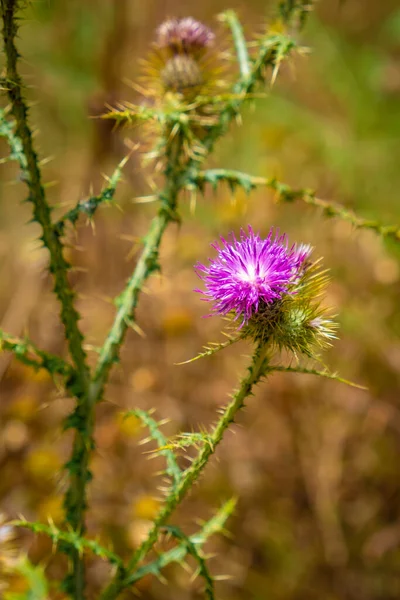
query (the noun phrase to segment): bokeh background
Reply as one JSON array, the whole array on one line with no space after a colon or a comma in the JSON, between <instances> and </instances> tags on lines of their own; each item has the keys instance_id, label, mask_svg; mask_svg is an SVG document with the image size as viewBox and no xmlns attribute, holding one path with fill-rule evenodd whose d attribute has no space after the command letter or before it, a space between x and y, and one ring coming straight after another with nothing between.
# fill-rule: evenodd
<instances>
[{"instance_id":1,"label":"bokeh background","mask_svg":"<svg viewBox=\"0 0 400 600\"><path fill-rule=\"evenodd\" d=\"M195 214L182 202L183 226L170 228L162 245L162 275L151 278L139 305L138 320L145 337L129 331L120 366L113 371L106 402L99 406L88 529L126 556L138 545L156 510L161 461L148 461L147 448L137 444L144 434L135 419L122 421L120 412L133 407L155 408L159 417L171 420L163 429L169 435L211 424L245 366L250 349L240 344L210 358L183 366L174 365L195 355L204 343L221 340L221 320L202 318L206 307L192 290L199 285L192 264L211 255L209 244L218 236L251 223L265 234L273 223L289 233L291 240L311 243L333 273L327 300L339 316L340 338L323 358L330 369L369 388L366 392L326 380L291 374L274 375L260 386L197 486L172 520L190 533L228 497L239 497L236 513L229 521L230 537L213 538L206 548L217 556L210 562L213 574L230 576L216 584L219 600L393 600L400 597L400 247L336 220L326 220L318 211L304 205L278 206L270 192L254 192L250 197L224 189L198 200ZM246 170L253 174L278 177L291 185L314 188L321 198L335 200L365 216L388 224L400 222L400 11L396 0L320 0L301 37L312 53L285 66L273 87L244 114L242 127L233 127L209 164ZM30 6L20 32L21 63L41 158L52 158L42 167L51 202L66 208L100 188L132 145L145 139L143 130L115 130L109 122L94 118L119 100L139 100L130 83L140 75L140 58L147 54L156 26L166 17L192 15L217 28L221 50L230 44L214 17L225 8L237 8L249 36L262 32L262 23L271 16L272 5L260 0L175 1L171 0L38 0ZM60 428L73 403L41 373L36 374L4 354L0 356L0 510L11 517L22 514L29 519L62 521L61 497L66 485L61 471L72 441ZM117 194L119 208L100 208L93 227L82 222L70 238L75 280L91 361L115 314L110 299L120 292L136 261L138 243L157 207L153 204L136 204L133 198L150 193L147 170L141 166L138 149L129 162ZM36 226L28 224L30 207L21 203L27 193L14 164L0 164L0 326L13 335L28 334L48 351L65 353L63 334L45 265L48 256L38 248ZM139 586L143 599L186 600L202 597L201 584L176 564L165 571L169 585L145 578ZM61 577L65 564L54 557L48 541L26 534L19 542L34 562L45 564L51 577ZM94 560L88 564L92 599L108 574L104 566ZM7 146L0 140L1 156L7 156ZM24 583L14 579L12 589L19 590Z\"/></svg>"}]
</instances>

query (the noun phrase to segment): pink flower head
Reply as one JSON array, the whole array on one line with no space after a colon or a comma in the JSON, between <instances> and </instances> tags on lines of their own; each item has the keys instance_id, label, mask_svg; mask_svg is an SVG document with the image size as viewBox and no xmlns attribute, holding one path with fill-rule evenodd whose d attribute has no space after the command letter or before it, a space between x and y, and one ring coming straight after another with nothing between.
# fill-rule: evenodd
<instances>
[{"instance_id":1,"label":"pink flower head","mask_svg":"<svg viewBox=\"0 0 400 600\"><path fill-rule=\"evenodd\" d=\"M207 26L191 17L179 19L174 18L166 21L159 26L157 30L157 45L161 48L168 48L177 53L182 52L200 51L211 45L215 37L213 33Z\"/></svg>"},{"instance_id":2,"label":"pink flower head","mask_svg":"<svg viewBox=\"0 0 400 600\"><path fill-rule=\"evenodd\" d=\"M242 229L238 241L232 232L230 243L221 237L222 244L215 243L211 245L218 252L217 259L210 259L209 267L198 263L195 268L200 278L205 282L206 291L196 290L204 294L206 300L212 302L214 311L222 315L234 312L237 319L242 318L242 325L246 324L254 314L258 312L261 305L267 305L281 298L284 294L291 293L289 287L296 279L311 251L310 247L303 244L289 248L286 235L281 235L272 228L265 239L260 238L259 234L255 234L249 225L248 234Z\"/></svg>"}]
</instances>

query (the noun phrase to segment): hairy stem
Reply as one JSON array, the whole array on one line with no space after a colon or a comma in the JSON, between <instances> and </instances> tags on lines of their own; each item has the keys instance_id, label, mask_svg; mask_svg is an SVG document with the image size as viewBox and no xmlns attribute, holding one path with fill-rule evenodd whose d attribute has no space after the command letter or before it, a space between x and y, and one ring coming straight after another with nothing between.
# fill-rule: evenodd
<instances>
[{"instance_id":1,"label":"hairy stem","mask_svg":"<svg viewBox=\"0 0 400 600\"><path fill-rule=\"evenodd\" d=\"M45 196L37 155L34 149L31 130L28 124L28 109L22 93L22 81L17 70L17 63L19 55L15 43L15 38L17 33L16 12L18 5L17 0L1 0L1 8L3 23L3 35L6 60L6 77L7 93L12 105L11 111L16 123L16 134L21 141L23 150L26 160L26 176L30 194L29 199L33 206L34 220L38 222L43 230L41 238L50 255L50 262L49 269L54 278L54 289L61 306L61 317L65 330L71 356L73 360L84 390L88 382L88 370L86 366L86 357L82 346L83 336L78 326L79 316L74 307L74 294L69 283L67 275L69 265L63 255L63 248L59 237L53 227L51 219L51 210Z\"/></svg>"},{"instance_id":2,"label":"hairy stem","mask_svg":"<svg viewBox=\"0 0 400 600\"><path fill-rule=\"evenodd\" d=\"M195 183L201 187L207 182L215 187L218 182L227 182L232 188L237 186L241 187L248 192L255 188L264 186L274 190L277 194L277 201L284 203L291 203L299 200L311 206L322 209L323 213L328 217L335 217L347 222L357 229L368 229L373 231L377 234L390 238L398 242L400 241L400 225L384 225L379 222L361 217L337 203L318 198L313 190L307 189L296 189L278 181L275 177L269 178L248 175L247 173L229 169L210 169L205 171L201 171L196 174L194 179ZM192 178L188 183L193 184Z\"/></svg>"},{"instance_id":3,"label":"hairy stem","mask_svg":"<svg viewBox=\"0 0 400 600\"><path fill-rule=\"evenodd\" d=\"M182 141L179 133L176 138L167 142L167 160L164 174L166 181L164 189L158 196L161 203L158 213L151 222L150 228L144 240L144 247L135 269L125 289L118 299L118 310L112 327L102 347L89 392L90 402L95 403L101 399L111 366L118 360L119 352L128 328L132 324L139 297L143 284L150 275L159 268L158 261L159 253L162 237L169 223L177 220L176 212L178 196L180 189L180 166L182 147Z\"/></svg>"},{"instance_id":4,"label":"hairy stem","mask_svg":"<svg viewBox=\"0 0 400 600\"><path fill-rule=\"evenodd\" d=\"M179 485L175 487L167 498L164 505L155 520L147 538L133 555L126 569L119 571L114 579L104 591L100 597L101 600L115 600L123 589L128 585L138 564L148 553L153 547L159 536L160 528L164 526L175 509L181 502L194 483L199 477L218 445L222 440L225 432L234 421L238 412L244 405L245 400L251 395L253 388L265 374L268 368L268 362L265 351L265 347L256 350L246 376L242 379L239 389L234 393L230 402L210 434L207 438L207 442L189 468L184 472Z\"/></svg>"},{"instance_id":5,"label":"hairy stem","mask_svg":"<svg viewBox=\"0 0 400 600\"><path fill-rule=\"evenodd\" d=\"M16 136L20 139L26 162L21 164L24 169L25 177L29 190L29 200L33 207L33 219L38 222L42 230L41 240L50 253L49 269L54 279L54 290L61 307L61 316L69 349L76 370L71 379L70 392L77 397L74 426L76 430L73 451L73 457L68 466L70 474L70 485L66 498L66 516L69 523L80 535L84 530L84 519L86 504L86 485L90 478L88 467L87 448L92 447L93 417L87 398L89 379L89 372L83 347L83 336L78 325L79 315L74 306L75 295L68 280L68 271L70 267L63 254L63 247L58 229L52 223L50 207L46 199L36 152L33 145L32 133L28 123L28 108L22 92L23 83L17 69L18 53L15 43L17 31L17 16L18 2L14 0L1 0L1 11L3 22L2 32L6 59L6 83L7 93L11 103L11 112L15 120L16 128ZM75 600L82 600L84 596L84 564L77 550L71 550L73 566L68 589Z\"/></svg>"},{"instance_id":6,"label":"hairy stem","mask_svg":"<svg viewBox=\"0 0 400 600\"><path fill-rule=\"evenodd\" d=\"M29 339L23 339L6 333L0 328L0 351L7 351L12 352L15 358L21 362L35 369L46 369L50 375L60 374L65 378L72 375L73 371L72 366L59 357L44 351L35 346Z\"/></svg>"}]
</instances>

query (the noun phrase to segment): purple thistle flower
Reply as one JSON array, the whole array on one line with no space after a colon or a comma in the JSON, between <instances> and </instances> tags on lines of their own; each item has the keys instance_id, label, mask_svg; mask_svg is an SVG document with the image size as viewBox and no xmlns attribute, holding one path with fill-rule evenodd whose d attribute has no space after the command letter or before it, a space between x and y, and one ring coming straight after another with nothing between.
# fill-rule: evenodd
<instances>
[{"instance_id":1,"label":"purple thistle flower","mask_svg":"<svg viewBox=\"0 0 400 600\"><path fill-rule=\"evenodd\" d=\"M225 315L231 312L237 313L235 319L242 318L242 326L248 322L252 316L259 311L260 306L279 300L285 293L292 293L289 289L290 284L296 280L300 270L311 251L310 247L302 244L298 247L292 246L289 250L286 235L279 235L272 227L266 239L262 239L248 226L248 234L241 229L239 241L231 233L232 241L229 242L222 238L222 246L217 243L211 245L219 253L216 259L210 259L210 266L199 264L195 267L199 276L205 283L206 291L197 290L206 296L206 300L214 303L214 312Z\"/></svg>"},{"instance_id":2,"label":"purple thistle flower","mask_svg":"<svg viewBox=\"0 0 400 600\"><path fill-rule=\"evenodd\" d=\"M161 24L157 30L157 45L161 48L168 48L177 53L181 52L200 51L211 45L215 37L213 33L207 26L191 17L187 17L180 19L170 19Z\"/></svg>"}]
</instances>

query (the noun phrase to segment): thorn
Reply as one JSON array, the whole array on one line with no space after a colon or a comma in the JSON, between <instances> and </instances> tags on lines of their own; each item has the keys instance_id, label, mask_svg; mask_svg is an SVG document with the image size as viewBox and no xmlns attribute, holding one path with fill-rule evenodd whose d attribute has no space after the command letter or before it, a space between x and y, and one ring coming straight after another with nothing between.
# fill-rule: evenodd
<instances>
[{"instance_id":1,"label":"thorn","mask_svg":"<svg viewBox=\"0 0 400 600\"><path fill-rule=\"evenodd\" d=\"M192 575L192 568L185 562L180 563L180 564L184 570L188 573Z\"/></svg>"},{"instance_id":2,"label":"thorn","mask_svg":"<svg viewBox=\"0 0 400 600\"><path fill-rule=\"evenodd\" d=\"M150 203L154 202L158 200L158 196L156 195L148 195L146 196L141 196L135 197L132 201L133 203L140 204Z\"/></svg>"},{"instance_id":3,"label":"thorn","mask_svg":"<svg viewBox=\"0 0 400 600\"><path fill-rule=\"evenodd\" d=\"M147 437L145 438L144 439L139 441L138 444L138 445L142 446L140 445L145 445L153 440L152 439L151 437Z\"/></svg>"}]
</instances>

